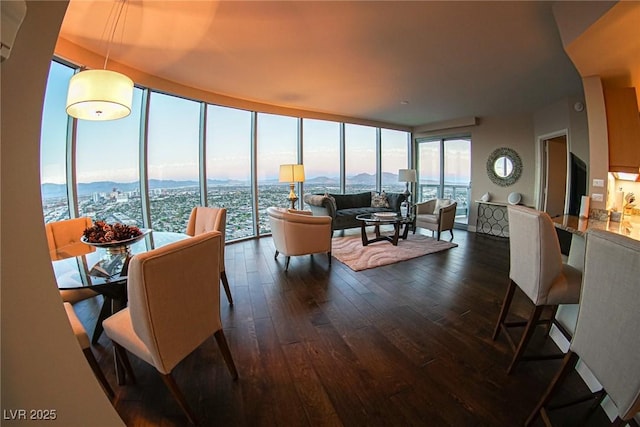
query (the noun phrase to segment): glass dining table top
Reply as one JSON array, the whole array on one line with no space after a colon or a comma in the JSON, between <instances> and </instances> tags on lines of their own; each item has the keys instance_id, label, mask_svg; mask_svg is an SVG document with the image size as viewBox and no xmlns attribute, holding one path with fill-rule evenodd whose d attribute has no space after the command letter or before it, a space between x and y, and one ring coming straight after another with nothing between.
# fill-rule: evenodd
<instances>
[{"instance_id":1,"label":"glass dining table top","mask_svg":"<svg viewBox=\"0 0 640 427\"><path fill-rule=\"evenodd\" d=\"M55 276L59 289L71 289L80 287L102 285L124 279L120 277L123 260L110 257L106 250L98 247L96 250L85 255L52 261ZM157 248L188 237L185 233L153 232L153 246ZM142 253L151 249L145 238L129 246L130 255Z\"/></svg>"}]
</instances>

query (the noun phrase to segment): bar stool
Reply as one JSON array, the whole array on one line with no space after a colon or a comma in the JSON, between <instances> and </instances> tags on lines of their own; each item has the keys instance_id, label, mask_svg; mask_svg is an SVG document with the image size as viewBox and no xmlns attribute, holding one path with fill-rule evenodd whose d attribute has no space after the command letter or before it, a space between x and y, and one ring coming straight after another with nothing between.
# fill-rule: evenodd
<instances>
[{"instance_id":1,"label":"bar stool","mask_svg":"<svg viewBox=\"0 0 640 427\"><path fill-rule=\"evenodd\" d=\"M640 299L640 242L627 237L599 230L591 230L587 232L584 280L576 328L569 350L564 359L561 368L526 422L527 427L541 415L547 427L551 425L548 412L554 408L548 403L579 360L588 368L602 386L602 390L590 396L594 398L593 410L607 394L616 407L618 414L612 425L624 425L628 422L637 423L631 419L640 412L640 314L637 306ZM586 401L580 399L570 404ZM556 408L570 406L564 404Z\"/></svg>"},{"instance_id":2,"label":"bar stool","mask_svg":"<svg viewBox=\"0 0 640 427\"><path fill-rule=\"evenodd\" d=\"M559 242L552 220L546 213L522 206L508 206L510 249L510 280L493 336L494 341L503 329L510 344L515 349L513 358L507 370L510 374L519 361L554 359L563 357L563 353L548 355L524 355L526 347L538 325L543 324L548 326L555 325L567 339L571 338L569 333L554 317L559 304L577 304L579 300L582 276L580 271L563 263ZM516 288L520 288L535 306L527 322L510 322L506 321ZM517 346L508 332L507 328L524 326L524 331ZM550 308L550 317L542 319L542 314L545 308Z\"/></svg>"}]
</instances>

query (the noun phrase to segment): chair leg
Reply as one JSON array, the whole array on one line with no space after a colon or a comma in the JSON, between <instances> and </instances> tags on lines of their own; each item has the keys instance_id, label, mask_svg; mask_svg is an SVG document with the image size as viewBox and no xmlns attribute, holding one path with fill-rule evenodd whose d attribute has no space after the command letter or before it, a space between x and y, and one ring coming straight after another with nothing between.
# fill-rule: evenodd
<instances>
[{"instance_id":1,"label":"chair leg","mask_svg":"<svg viewBox=\"0 0 640 427\"><path fill-rule=\"evenodd\" d=\"M129 376L132 384L136 384L136 379L126 351L121 345L113 341L112 342L114 347L116 362L116 367L119 368L116 373L119 385L124 384L125 374Z\"/></svg>"},{"instance_id":2,"label":"chair leg","mask_svg":"<svg viewBox=\"0 0 640 427\"><path fill-rule=\"evenodd\" d=\"M221 273L221 279L228 301L229 305L233 305L233 301L230 289L229 284L226 273L227 272L223 271Z\"/></svg>"},{"instance_id":3,"label":"chair leg","mask_svg":"<svg viewBox=\"0 0 640 427\"><path fill-rule=\"evenodd\" d=\"M544 409L550 400L557 388L565 379L575 366L579 358L578 355L571 351L569 351L564 358L560 369L555 376L533 411L526 421L525 426L530 426L545 409Z\"/></svg>"},{"instance_id":4,"label":"chair leg","mask_svg":"<svg viewBox=\"0 0 640 427\"><path fill-rule=\"evenodd\" d=\"M277 258L279 254L279 252L277 249L275 252L274 259L278 259Z\"/></svg>"},{"instance_id":5,"label":"chair leg","mask_svg":"<svg viewBox=\"0 0 640 427\"><path fill-rule=\"evenodd\" d=\"M331 251L329 251L328 253L327 251L328 260L328 264L331 265L332 259Z\"/></svg>"},{"instance_id":6,"label":"chair leg","mask_svg":"<svg viewBox=\"0 0 640 427\"><path fill-rule=\"evenodd\" d=\"M440 238L441 233L439 229L437 232L437 239L439 242Z\"/></svg>"},{"instance_id":7,"label":"chair leg","mask_svg":"<svg viewBox=\"0 0 640 427\"><path fill-rule=\"evenodd\" d=\"M234 380L238 378L238 374L227 342L222 329L220 329L213 334L219 347L222 355L232 376Z\"/></svg>"},{"instance_id":8,"label":"chair leg","mask_svg":"<svg viewBox=\"0 0 640 427\"><path fill-rule=\"evenodd\" d=\"M167 386L174 397L185 414L187 418L191 424L195 425L197 424L194 416L187 402L174 379L170 374L161 374L162 379Z\"/></svg>"},{"instance_id":9,"label":"chair leg","mask_svg":"<svg viewBox=\"0 0 640 427\"><path fill-rule=\"evenodd\" d=\"M527 345L531 338L534 332L539 319L544 308L544 306L535 306L535 307L526 325L524 330L523 335L518 345L514 355L512 361L507 370L507 374L510 374L515 366L523 355Z\"/></svg>"},{"instance_id":10,"label":"chair leg","mask_svg":"<svg viewBox=\"0 0 640 427\"><path fill-rule=\"evenodd\" d=\"M98 341L103 331L102 321L109 317L113 312L113 306L112 308L113 300L111 297L103 296L103 303L99 314L96 323L92 337L92 344L97 344Z\"/></svg>"},{"instance_id":11,"label":"chair leg","mask_svg":"<svg viewBox=\"0 0 640 427\"><path fill-rule=\"evenodd\" d=\"M453 230L452 228L451 230L449 230L451 235L451 239L452 241L454 237Z\"/></svg>"},{"instance_id":12,"label":"chair leg","mask_svg":"<svg viewBox=\"0 0 640 427\"><path fill-rule=\"evenodd\" d=\"M286 257L285 271L289 271L288 270L290 259L291 257L289 256Z\"/></svg>"},{"instance_id":13,"label":"chair leg","mask_svg":"<svg viewBox=\"0 0 640 427\"><path fill-rule=\"evenodd\" d=\"M501 310L499 316L492 338L494 341L498 336L503 324L509 311L510 306L515 292L516 286L515 282L512 280L510 280L504 299Z\"/></svg>"},{"instance_id":14,"label":"chair leg","mask_svg":"<svg viewBox=\"0 0 640 427\"><path fill-rule=\"evenodd\" d=\"M95 375L101 384L105 392L112 401L115 397L115 394L99 365L90 347L89 347L82 350L87 360Z\"/></svg>"}]
</instances>

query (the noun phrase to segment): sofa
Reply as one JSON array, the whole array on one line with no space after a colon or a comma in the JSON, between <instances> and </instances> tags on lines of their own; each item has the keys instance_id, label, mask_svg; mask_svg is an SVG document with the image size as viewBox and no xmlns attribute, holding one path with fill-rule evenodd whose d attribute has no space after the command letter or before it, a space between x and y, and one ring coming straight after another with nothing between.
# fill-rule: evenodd
<instances>
[{"instance_id":1,"label":"sofa","mask_svg":"<svg viewBox=\"0 0 640 427\"><path fill-rule=\"evenodd\" d=\"M312 212L314 216L328 216L332 218L332 231L358 227L360 226L360 221L356 220L356 216L363 214L368 214L376 212L400 212L400 205L405 199L404 193L391 193L363 192L352 194L305 194L303 199Z\"/></svg>"}]
</instances>

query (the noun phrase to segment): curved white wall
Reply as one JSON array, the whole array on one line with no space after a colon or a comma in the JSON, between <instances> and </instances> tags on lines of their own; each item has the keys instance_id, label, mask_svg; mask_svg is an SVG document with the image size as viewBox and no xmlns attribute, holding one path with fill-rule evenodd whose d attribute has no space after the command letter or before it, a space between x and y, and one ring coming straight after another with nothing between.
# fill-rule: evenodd
<instances>
[{"instance_id":1,"label":"curved white wall","mask_svg":"<svg viewBox=\"0 0 640 427\"><path fill-rule=\"evenodd\" d=\"M26 18L17 36L10 58L1 64L1 144L0 151L1 223L0 227L1 283L1 359L2 425L120 426L124 424L96 381L70 329L56 286L47 249L40 196L39 155L40 126L45 86L54 46L67 5L67 1L28 1ZM55 410L56 421L35 421L30 419L30 409ZM20 413L11 412L25 409L27 419L9 420Z\"/></svg>"}]
</instances>

